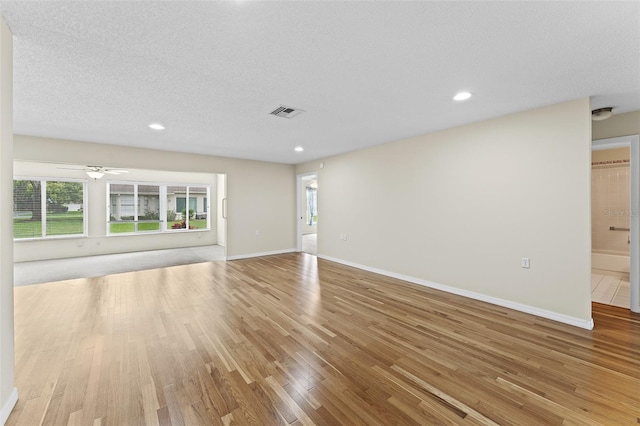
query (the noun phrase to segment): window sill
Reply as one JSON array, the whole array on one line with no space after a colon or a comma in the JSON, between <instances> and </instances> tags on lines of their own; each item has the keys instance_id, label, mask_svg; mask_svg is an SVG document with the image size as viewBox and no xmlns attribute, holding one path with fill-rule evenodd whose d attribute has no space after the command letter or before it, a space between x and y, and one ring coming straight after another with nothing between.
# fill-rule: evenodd
<instances>
[{"instance_id":1,"label":"window sill","mask_svg":"<svg viewBox=\"0 0 640 426\"><path fill-rule=\"evenodd\" d=\"M88 238L88 234L68 234L70 235L49 236L41 237L19 238L13 238L14 243L24 242L41 241L56 240L73 239Z\"/></svg>"},{"instance_id":2,"label":"window sill","mask_svg":"<svg viewBox=\"0 0 640 426\"><path fill-rule=\"evenodd\" d=\"M189 233L208 232L212 230L210 228L204 229L190 229L182 228L180 229L168 229L165 231L144 231L134 232L112 233L107 233L105 237L135 236L148 235L177 234L182 233Z\"/></svg>"}]
</instances>

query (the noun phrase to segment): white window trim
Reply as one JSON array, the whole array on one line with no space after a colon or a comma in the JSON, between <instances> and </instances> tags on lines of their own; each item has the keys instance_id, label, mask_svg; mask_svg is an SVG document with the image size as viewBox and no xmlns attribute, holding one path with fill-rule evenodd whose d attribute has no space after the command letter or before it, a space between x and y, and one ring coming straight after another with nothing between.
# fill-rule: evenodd
<instances>
[{"instance_id":1,"label":"white window trim","mask_svg":"<svg viewBox=\"0 0 640 426\"><path fill-rule=\"evenodd\" d=\"M106 180L106 237L131 236L161 234L165 233L206 232L211 231L210 199L211 189L211 184L195 183L173 183L145 181ZM201 187L206 188L207 207L206 224L206 228L188 229L189 223L188 213L186 220L187 228L175 229L168 227L167 212L167 188L172 186L185 187L187 213L189 208L189 187ZM134 185L134 232L110 232L111 216L111 184L128 185ZM155 231L138 231L138 185L158 186L160 199L159 202L159 230Z\"/></svg>"},{"instance_id":2,"label":"white window trim","mask_svg":"<svg viewBox=\"0 0 640 426\"><path fill-rule=\"evenodd\" d=\"M12 180L31 181L40 181L41 185L41 236L37 237L13 238L14 242L63 239L84 238L88 238L88 197L87 193L88 189L88 180L62 177L23 176L14 176ZM42 200L46 200L46 182L67 182L82 183L83 187L83 232L79 234L47 235L46 213L46 202L42 202Z\"/></svg>"}]
</instances>

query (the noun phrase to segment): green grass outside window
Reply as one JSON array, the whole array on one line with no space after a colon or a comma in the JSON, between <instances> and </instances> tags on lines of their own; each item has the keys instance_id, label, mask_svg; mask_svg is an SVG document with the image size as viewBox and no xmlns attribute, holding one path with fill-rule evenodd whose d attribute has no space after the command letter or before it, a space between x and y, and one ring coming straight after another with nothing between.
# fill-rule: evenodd
<instances>
[{"instance_id":1,"label":"green grass outside window","mask_svg":"<svg viewBox=\"0 0 640 426\"><path fill-rule=\"evenodd\" d=\"M47 213L46 218L47 228L47 236L72 235L81 235L84 233L83 212L68 212L66 213ZM41 220L32 220L31 217L20 217L14 219L13 226L14 238L18 239L23 238L38 238L43 237L42 232L42 225Z\"/></svg>"}]
</instances>

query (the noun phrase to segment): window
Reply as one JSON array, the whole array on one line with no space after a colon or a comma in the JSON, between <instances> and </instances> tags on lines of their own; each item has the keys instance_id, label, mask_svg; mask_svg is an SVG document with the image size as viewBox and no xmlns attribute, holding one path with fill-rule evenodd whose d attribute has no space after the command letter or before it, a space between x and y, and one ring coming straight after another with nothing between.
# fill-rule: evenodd
<instances>
[{"instance_id":1,"label":"window","mask_svg":"<svg viewBox=\"0 0 640 426\"><path fill-rule=\"evenodd\" d=\"M108 234L156 232L201 229L210 229L209 220L206 213L206 200L209 195L209 186L165 185L148 183L108 182L109 209Z\"/></svg>"},{"instance_id":2,"label":"window","mask_svg":"<svg viewBox=\"0 0 640 426\"><path fill-rule=\"evenodd\" d=\"M111 184L109 187L110 206L109 225L109 233L126 233L135 232L136 227L135 214L135 185L131 184Z\"/></svg>"},{"instance_id":3,"label":"window","mask_svg":"<svg viewBox=\"0 0 640 426\"><path fill-rule=\"evenodd\" d=\"M86 224L85 212L83 208L85 201L86 185L84 181L32 179L15 179L13 187L13 219L14 239L39 238L69 236L86 236Z\"/></svg>"},{"instance_id":4,"label":"window","mask_svg":"<svg viewBox=\"0 0 640 426\"><path fill-rule=\"evenodd\" d=\"M308 187L306 188L307 204L307 225L313 225L317 223L317 188Z\"/></svg>"},{"instance_id":5,"label":"window","mask_svg":"<svg viewBox=\"0 0 640 426\"><path fill-rule=\"evenodd\" d=\"M209 186L167 186L166 196L167 212L167 228L175 230L202 229L209 229L209 218L207 214L208 208ZM187 199L188 201L188 210L187 207Z\"/></svg>"},{"instance_id":6,"label":"window","mask_svg":"<svg viewBox=\"0 0 640 426\"><path fill-rule=\"evenodd\" d=\"M177 202L176 205L176 212L181 212L185 210L186 208L186 198L184 197L176 197ZM181 189L184 191L186 191L186 189ZM173 187L176 188L178 187Z\"/></svg>"},{"instance_id":7,"label":"window","mask_svg":"<svg viewBox=\"0 0 640 426\"><path fill-rule=\"evenodd\" d=\"M138 216L137 232L155 231L160 231L161 227L160 226L160 185L138 185L138 208L137 212Z\"/></svg>"},{"instance_id":8,"label":"window","mask_svg":"<svg viewBox=\"0 0 640 426\"><path fill-rule=\"evenodd\" d=\"M109 183L109 234L157 231L161 231L160 208L160 185L146 184L131 184Z\"/></svg>"}]
</instances>

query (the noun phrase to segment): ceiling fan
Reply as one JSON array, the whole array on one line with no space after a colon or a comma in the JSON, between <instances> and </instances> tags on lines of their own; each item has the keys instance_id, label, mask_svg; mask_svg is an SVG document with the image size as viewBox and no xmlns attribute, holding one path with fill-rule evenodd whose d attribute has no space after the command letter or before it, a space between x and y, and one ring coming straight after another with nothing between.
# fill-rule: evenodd
<instances>
[{"instance_id":1,"label":"ceiling fan","mask_svg":"<svg viewBox=\"0 0 640 426\"><path fill-rule=\"evenodd\" d=\"M103 166L87 165L88 166L77 168L79 167L58 167L58 169L76 170L80 170L84 171L90 177L94 179L99 179L106 174L116 175L130 173L126 170L120 169L115 169L107 168Z\"/></svg>"}]
</instances>

